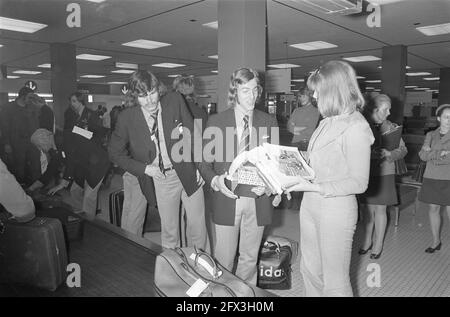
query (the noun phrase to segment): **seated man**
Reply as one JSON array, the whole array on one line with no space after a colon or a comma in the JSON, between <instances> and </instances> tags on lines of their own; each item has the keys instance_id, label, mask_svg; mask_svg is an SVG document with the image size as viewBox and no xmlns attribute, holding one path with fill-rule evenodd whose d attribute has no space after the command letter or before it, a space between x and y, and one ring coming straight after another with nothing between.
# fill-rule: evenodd
<instances>
[{"instance_id":1,"label":"seated man","mask_svg":"<svg viewBox=\"0 0 450 317\"><path fill-rule=\"evenodd\" d=\"M19 184L14 176L9 172L4 163L0 159L0 205L4 207L13 217L12 218L20 222L26 222L32 220L35 216L35 207L33 202L31 198L27 195Z\"/></svg>"}]
</instances>

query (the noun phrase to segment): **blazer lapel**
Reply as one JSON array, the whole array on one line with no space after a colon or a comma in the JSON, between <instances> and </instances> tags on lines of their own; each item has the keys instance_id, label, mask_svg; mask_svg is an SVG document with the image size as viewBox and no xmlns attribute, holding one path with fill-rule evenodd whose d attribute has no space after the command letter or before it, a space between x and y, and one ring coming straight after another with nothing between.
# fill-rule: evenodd
<instances>
[{"instance_id":1,"label":"blazer lapel","mask_svg":"<svg viewBox=\"0 0 450 317\"><path fill-rule=\"evenodd\" d=\"M140 106L136 106L135 109L134 114L134 123L136 128L139 132L143 139L146 150L148 152L152 149L154 144L152 140L151 139L151 134L142 110Z\"/></svg>"}]
</instances>

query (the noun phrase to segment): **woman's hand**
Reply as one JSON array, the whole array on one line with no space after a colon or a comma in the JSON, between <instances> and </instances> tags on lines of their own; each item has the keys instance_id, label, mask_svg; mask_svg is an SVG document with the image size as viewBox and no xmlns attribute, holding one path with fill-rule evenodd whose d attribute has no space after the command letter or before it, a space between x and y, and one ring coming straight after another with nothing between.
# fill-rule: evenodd
<instances>
[{"instance_id":1,"label":"woman's hand","mask_svg":"<svg viewBox=\"0 0 450 317\"><path fill-rule=\"evenodd\" d=\"M285 189L284 193L287 195L289 201L291 199L291 195L289 194L293 191L312 192L319 192L320 190L319 185L315 184L312 183L302 177L298 177L298 182L295 184Z\"/></svg>"},{"instance_id":2,"label":"woman's hand","mask_svg":"<svg viewBox=\"0 0 450 317\"><path fill-rule=\"evenodd\" d=\"M268 187L258 186L259 187L254 187L250 190L258 196L265 194L268 196L275 194L276 193L272 193L270 189ZM277 194L273 200L272 203L273 206L276 207L280 204L281 200L281 195L279 194Z\"/></svg>"},{"instance_id":3,"label":"woman's hand","mask_svg":"<svg viewBox=\"0 0 450 317\"><path fill-rule=\"evenodd\" d=\"M440 156L441 158L447 156L449 153L450 155L450 151L444 150L445 151L441 151Z\"/></svg>"},{"instance_id":4,"label":"woman's hand","mask_svg":"<svg viewBox=\"0 0 450 317\"><path fill-rule=\"evenodd\" d=\"M383 158L387 158L391 157L392 153L392 152L387 150L383 148L383 149L380 150L380 156L383 160Z\"/></svg>"},{"instance_id":5,"label":"woman's hand","mask_svg":"<svg viewBox=\"0 0 450 317\"><path fill-rule=\"evenodd\" d=\"M52 195L53 195L60 190L65 188L67 187L69 183L68 181L63 179L60 184L57 185L50 189L47 194Z\"/></svg>"}]
</instances>

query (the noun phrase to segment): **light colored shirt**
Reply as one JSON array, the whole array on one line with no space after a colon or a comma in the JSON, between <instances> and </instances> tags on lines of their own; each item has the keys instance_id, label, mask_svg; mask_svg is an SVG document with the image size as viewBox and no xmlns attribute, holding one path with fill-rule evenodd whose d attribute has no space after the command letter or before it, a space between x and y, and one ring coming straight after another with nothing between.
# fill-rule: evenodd
<instances>
[{"instance_id":1,"label":"light colored shirt","mask_svg":"<svg viewBox=\"0 0 450 317\"><path fill-rule=\"evenodd\" d=\"M13 175L9 172L5 164L0 160L0 203L8 212L12 214L14 218L18 221L25 222L33 219L35 215L35 208L34 204L32 200L24 191Z\"/></svg>"},{"instance_id":2,"label":"light colored shirt","mask_svg":"<svg viewBox=\"0 0 450 317\"><path fill-rule=\"evenodd\" d=\"M154 166L159 166L159 149L160 147L162 160L163 162L164 168L168 168L172 167L172 165L167 149L165 141L164 134L163 125L161 115L161 106L159 102L158 107L158 113L157 117L158 123L158 128L159 148L155 137L154 141L156 146L156 155L154 161L150 164ZM143 113L149 129L151 134L153 134L153 130L154 122L153 113L152 113L143 107L140 107Z\"/></svg>"}]
</instances>

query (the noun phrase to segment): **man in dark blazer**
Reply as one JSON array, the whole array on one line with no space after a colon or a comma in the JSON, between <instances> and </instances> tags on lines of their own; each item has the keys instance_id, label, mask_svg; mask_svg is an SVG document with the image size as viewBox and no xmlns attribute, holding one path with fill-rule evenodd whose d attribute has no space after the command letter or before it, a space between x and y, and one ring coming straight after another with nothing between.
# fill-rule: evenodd
<instances>
[{"instance_id":1,"label":"man in dark blazer","mask_svg":"<svg viewBox=\"0 0 450 317\"><path fill-rule=\"evenodd\" d=\"M192 145L195 133L199 138L201 132L194 128L194 120L188 110L182 95L176 92L165 93L165 87L153 74L147 71L137 71L131 76L129 88L139 106L127 108L120 113L115 130L112 135L109 145L109 153L111 160L125 170L138 177L142 190L147 199L151 199L153 190L155 191L158 208L161 219L161 238L163 247L172 248L180 246L179 224L180 202L181 200L186 210L188 230L191 234L191 242L200 249L206 249L208 244L205 217L204 196L201 182L201 178L193 159L192 146L188 154L183 147L183 154L178 155L177 148L180 142L179 137L183 136L182 141L186 141Z\"/></svg>"},{"instance_id":2,"label":"man in dark blazer","mask_svg":"<svg viewBox=\"0 0 450 317\"><path fill-rule=\"evenodd\" d=\"M232 270L238 245L239 243L239 258L236 271L236 275L251 283L256 284L258 253L264 230L264 226L270 224L272 220L273 207L279 204L281 197L270 198L266 195L247 195L239 197L230 189L230 185L226 179L229 168L234 158L241 152L266 142L278 145L278 125L275 117L253 108L261 92L258 75L255 71L247 68L241 68L233 73L230 85L228 104L230 108L209 118L204 136L204 160L200 165L200 171L207 184L211 185L212 191L211 196L216 235L216 241L214 252L216 259L229 270ZM217 129L221 131L220 135L225 136L223 143L225 147L222 158L215 157L217 153L208 153L206 147L209 142L207 135ZM226 131L230 129L237 132L230 136ZM246 123L250 136L246 139ZM231 136L235 140L228 140ZM247 139L250 143L244 144Z\"/></svg>"}]
</instances>

